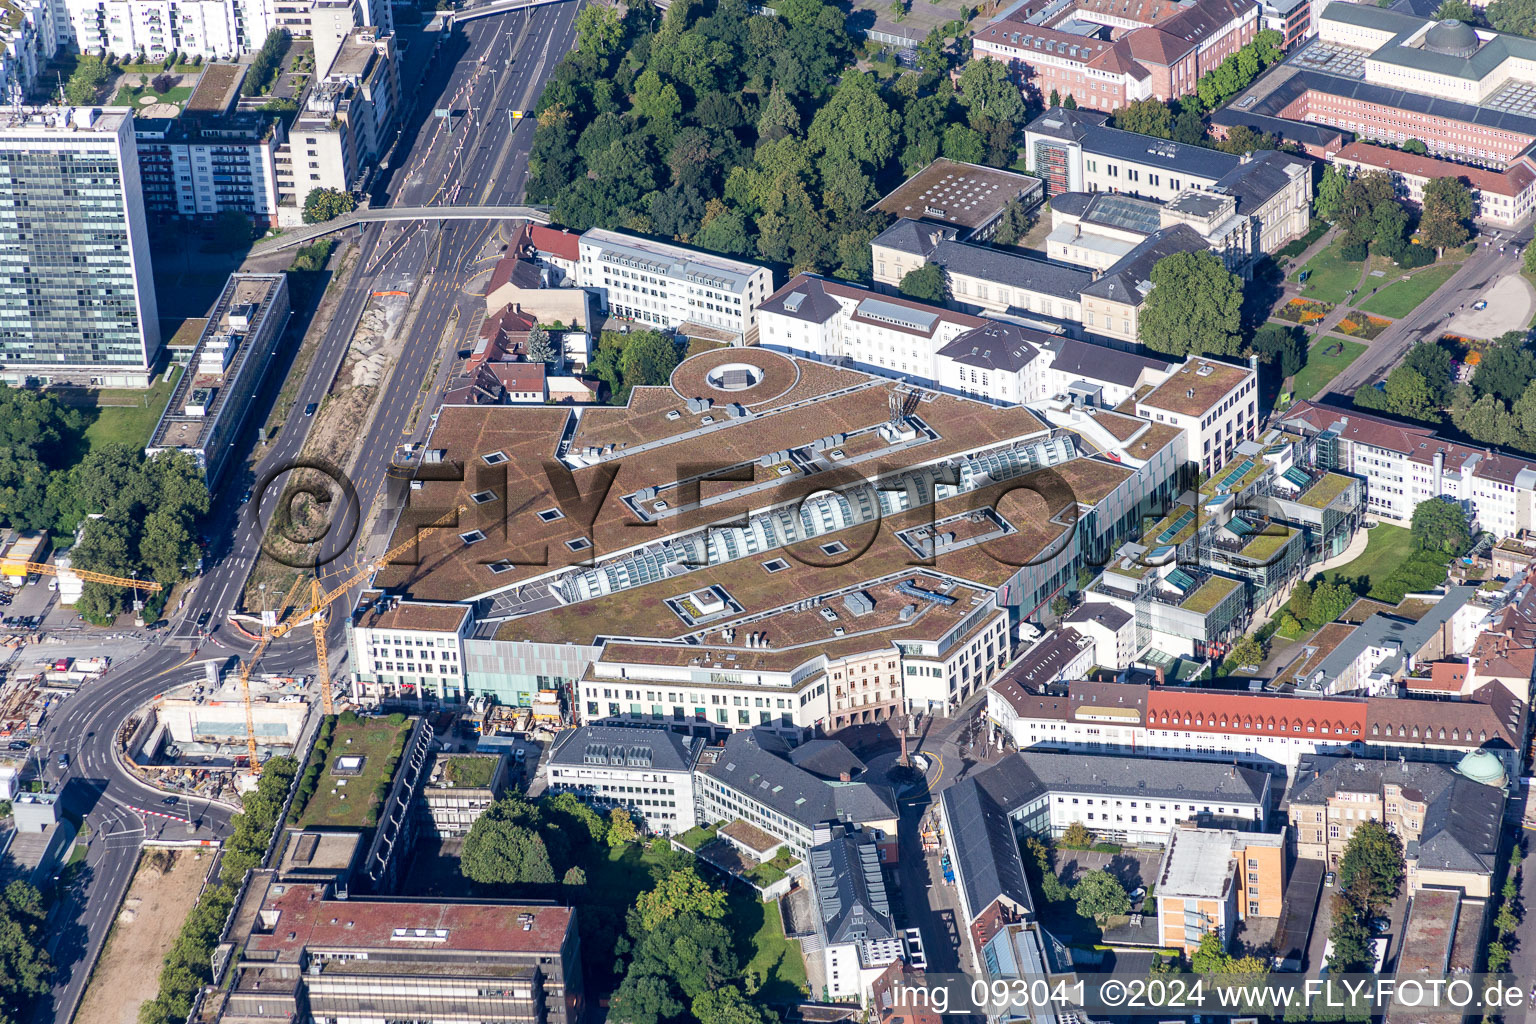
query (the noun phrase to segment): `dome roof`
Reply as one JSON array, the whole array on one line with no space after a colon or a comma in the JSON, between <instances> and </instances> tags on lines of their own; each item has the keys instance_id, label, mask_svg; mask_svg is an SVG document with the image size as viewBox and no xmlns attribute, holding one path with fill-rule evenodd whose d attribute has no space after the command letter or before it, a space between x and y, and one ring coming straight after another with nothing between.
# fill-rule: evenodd
<instances>
[{"instance_id":1,"label":"dome roof","mask_svg":"<svg viewBox=\"0 0 1536 1024\"><path fill-rule=\"evenodd\" d=\"M1463 757L1457 766L1458 773L1480 784L1502 787L1507 782L1503 765L1497 756L1486 750L1478 750L1469 753Z\"/></svg>"},{"instance_id":2,"label":"dome roof","mask_svg":"<svg viewBox=\"0 0 1536 1024\"><path fill-rule=\"evenodd\" d=\"M1435 53L1462 58L1468 58L1475 54L1481 43L1475 31L1466 23L1453 19L1447 19L1438 22L1427 31L1424 38L1424 48Z\"/></svg>"}]
</instances>

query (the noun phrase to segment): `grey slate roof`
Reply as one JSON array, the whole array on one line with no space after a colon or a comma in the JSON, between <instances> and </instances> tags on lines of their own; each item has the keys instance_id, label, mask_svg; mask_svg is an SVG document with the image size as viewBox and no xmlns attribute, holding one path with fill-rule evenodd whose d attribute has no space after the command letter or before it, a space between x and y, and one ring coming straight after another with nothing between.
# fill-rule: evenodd
<instances>
[{"instance_id":1,"label":"grey slate roof","mask_svg":"<svg viewBox=\"0 0 1536 1024\"><path fill-rule=\"evenodd\" d=\"M1007 898L1024 908L1027 914L1033 914L1033 902L1011 822L1004 808L984 790L974 776L962 780L943 791L941 796L950 830L949 839L955 858L954 867L961 880L968 919L973 919L998 898Z\"/></svg>"},{"instance_id":2,"label":"grey slate roof","mask_svg":"<svg viewBox=\"0 0 1536 1024\"><path fill-rule=\"evenodd\" d=\"M1447 765L1431 762L1400 762L1313 755L1300 759L1290 788L1289 803L1318 804L1341 792L1369 792L1379 794L1384 783L1418 791L1427 807L1417 843L1410 842L1404 853L1419 860L1419 867L1491 872L1494 868L1504 801L1504 792L1462 776Z\"/></svg>"},{"instance_id":3,"label":"grey slate roof","mask_svg":"<svg viewBox=\"0 0 1536 1024\"><path fill-rule=\"evenodd\" d=\"M1455 586L1448 589L1445 596L1417 622L1379 612L1372 615L1349 635L1322 661L1308 679L1335 680L1369 648L1395 648L1398 653L1390 655L1379 664L1366 667L1393 675L1402 668L1405 658L1413 656L1429 642L1447 621L1476 594L1478 588L1471 586Z\"/></svg>"},{"instance_id":4,"label":"grey slate roof","mask_svg":"<svg viewBox=\"0 0 1536 1024\"><path fill-rule=\"evenodd\" d=\"M1146 371L1169 373L1178 365L1165 359L1068 338L1052 338L1051 347L1055 351L1052 367L1059 372L1078 375L1095 380L1106 381L1127 387L1135 386Z\"/></svg>"},{"instance_id":5,"label":"grey slate roof","mask_svg":"<svg viewBox=\"0 0 1536 1024\"><path fill-rule=\"evenodd\" d=\"M1134 616L1120 607L1108 602L1087 601L1072 611L1064 620L1067 624L1078 623L1095 622L1112 631L1116 632L1132 621Z\"/></svg>"},{"instance_id":6,"label":"grey slate roof","mask_svg":"<svg viewBox=\"0 0 1536 1024\"><path fill-rule=\"evenodd\" d=\"M862 940L876 941L894 937L895 931L875 840L872 835L838 826L833 829L831 839L810 849L808 866L816 898L819 928L829 945Z\"/></svg>"},{"instance_id":7,"label":"grey slate roof","mask_svg":"<svg viewBox=\"0 0 1536 1024\"><path fill-rule=\"evenodd\" d=\"M1291 179L1286 169L1289 165L1306 163L1305 158L1275 151L1259 151L1215 183L1237 197L1239 212L1249 214L1290 184Z\"/></svg>"},{"instance_id":8,"label":"grey slate roof","mask_svg":"<svg viewBox=\"0 0 1536 1024\"><path fill-rule=\"evenodd\" d=\"M1005 676L1027 690L1037 692L1048 684L1063 679L1066 668L1093 643L1070 627L1057 630L1028 650L1026 654L1008 670Z\"/></svg>"},{"instance_id":9,"label":"grey slate roof","mask_svg":"<svg viewBox=\"0 0 1536 1024\"><path fill-rule=\"evenodd\" d=\"M854 779L866 769L866 765L841 741L828 739L813 739L788 751L788 757L791 763L827 780L838 780L844 772Z\"/></svg>"},{"instance_id":10,"label":"grey slate roof","mask_svg":"<svg viewBox=\"0 0 1536 1024\"><path fill-rule=\"evenodd\" d=\"M929 260L948 271L1076 301L1093 279L1092 273L1081 269L1009 253L997 249L953 241L943 241L934 248Z\"/></svg>"},{"instance_id":11,"label":"grey slate roof","mask_svg":"<svg viewBox=\"0 0 1536 1024\"><path fill-rule=\"evenodd\" d=\"M825 292L820 279L803 275L795 280L793 289L787 286L761 304L759 308L811 323L823 324L841 313L841 305Z\"/></svg>"},{"instance_id":12,"label":"grey slate roof","mask_svg":"<svg viewBox=\"0 0 1536 1024\"><path fill-rule=\"evenodd\" d=\"M1223 127L1245 126L1257 132L1266 133L1307 146L1326 147L1338 138L1353 139L1353 133L1332 126L1312 124L1254 112L1250 110L1238 110L1230 105L1212 113L1209 117L1213 124Z\"/></svg>"},{"instance_id":13,"label":"grey slate roof","mask_svg":"<svg viewBox=\"0 0 1536 1024\"><path fill-rule=\"evenodd\" d=\"M1197 231L1185 224L1177 224L1160 230L1149 236L1107 270L1099 278L1083 289L1083 293L1108 300L1139 306L1150 289L1150 274L1154 265L1163 258L1174 253L1204 251L1210 247Z\"/></svg>"},{"instance_id":14,"label":"grey slate roof","mask_svg":"<svg viewBox=\"0 0 1536 1024\"><path fill-rule=\"evenodd\" d=\"M951 227L924 223L908 218L900 218L873 239L873 244L926 258L941 239L955 239L957 232Z\"/></svg>"},{"instance_id":15,"label":"grey slate roof","mask_svg":"<svg viewBox=\"0 0 1536 1024\"><path fill-rule=\"evenodd\" d=\"M567 730L556 737L547 756L548 763L575 766L597 764L626 767L645 759L645 766L653 770L687 772L693 769L703 744L699 738L686 738L665 729L640 726L594 725Z\"/></svg>"},{"instance_id":16,"label":"grey slate roof","mask_svg":"<svg viewBox=\"0 0 1536 1024\"><path fill-rule=\"evenodd\" d=\"M1037 358L1041 347L1049 343L1053 336L1017 325L991 321L984 326L972 329L958 336L936 353L962 364L980 369L1016 372Z\"/></svg>"},{"instance_id":17,"label":"grey slate roof","mask_svg":"<svg viewBox=\"0 0 1536 1024\"><path fill-rule=\"evenodd\" d=\"M961 876L969 920L1001 896L1012 899L1032 913L1033 905L1009 814L1042 796L1055 792L1203 802L1258 803L1265 801L1268 775L1258 770L1207 762L1154 760L1123 756L1022 751L956 783L941 794L957 871Z\"/></svg>"},{"instance_id":18,"label":"grey slate roof","mask_svg":"<svg viewBox=\"0 0 1536 1024\"><path fill-rule=\"evenodd\" d=\"M1081 217L1087 209L1094 194L1085 192L1062 192L1050 199L1051 212L1059 212L1068 216Z\"/></svg>"},{"instance_id":19,"label":"grey slate roof","mask_svg":"<svg viewBox=\"0 0 1536 1024\"><path fill-rule=\"evenodd\" d=\"M856 824L887 820L897 817L895 797L889 787L859 782L842 783L826 781L788 760L788 748L779 737L767 730L743 730L728 738L716 763L700 768L714 779L737 790L807 828L832 820Z\"/></svg>"},{"instance_id":20,"label":"grey slate roof","mask_svg":"<svg viewBox=\"0 0 1536 1024\"><path fill-rule=\"evenodd\" d=\"M1046 793L1057 792L1174 800L1255 803L1264 800L1268 777L1264 772L1239 766L1199 761L1158 760L1129 756L1058 753L1025 750L974 776L999 804L1010 811Z\"/></svg>"},{"instance_id":21,"label":"grey slate roof","mask_svg":"<svg viewBox=\"0 0 1536 1024\"><path fill-rule=\"evenodd\" d=\"M1203 147L1184 144L1108 127L1104 115L1081 111L1067 111L1054 108L1045 112L1026 128L1030 132L1078 142L1086 154L1119 159L1164 167L1170 171L1212 180L1220 177L1234 168L1240 160L1238 156Z\"/></svg>"}]
</instances>

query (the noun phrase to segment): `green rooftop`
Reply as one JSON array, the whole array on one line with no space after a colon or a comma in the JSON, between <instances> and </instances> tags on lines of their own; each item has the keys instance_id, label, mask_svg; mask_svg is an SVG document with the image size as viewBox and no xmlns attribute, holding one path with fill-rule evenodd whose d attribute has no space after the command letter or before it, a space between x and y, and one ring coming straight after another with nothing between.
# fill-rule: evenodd
<instances>
[{"instance_id":1,"label":"green rooftop","mask_svg":"<svg viewBox=\"0 0 1536 1024\"><path fill-rule=\"evenodd\" d=\"M1181 604L1184 609L1200 614L1208 614L1242 584L1238 580L1214 575L1189 595Z\"/></svg>"},{"instance_id":2,"label":"green rooftop","mask_svg":"<svg viewBox=\"0 0 1536 1024\"><path fill-rule=\"evenodd\" d=\"M1354 478L1333 472L1328 472L1298 498L1300 504L1317 509L1325 508L1354 482Z\"/></svg>"},{"instance_id":3,"label":"green rooftop","mask_svg":"<svg viewBox=\"0 0 1536 1024\"><path fill-rule=\"evenodd\" d=\"M1195 534L1199 524L1199 518L1189 506L1178 506L1174 511L1147 530L1141 538L1141 543L1147 546L1149 551L1158 547L1182 544Z\"/></svg>"},{"instance_id":4,"label":"green rooftop","mask_svg":"<svg viewBox=\"0 0 1536 1024\"><path fill-rule=\"evenodd\" d=\"M321 827L363 829L374 825L400 754L410 735L413 723L409 718L396 726L387 718L360 718L352 722L338 721L313 796L309 799L299 823L300 828ZM361 764L346 759L361 758Z\"/></svg>"},{"instance_id":5,"label":"green rooftop","mask_svg":"<svg viewBox=\"0 0 1536 1024\"><path fill-rule=\"evenodd\" d=\"M1266 562L1282 549L1295 533L1295 531L1277 524L1270 524L1261 532L1253 536L1249 543L1239 552L1242 557L1261 563Z\"/></svg>"},{"instance_id":6,"label":"green rooftop","mask_svg":"<svg viewBox=\"0 0 1536 1024\"><path fill-rule=\"evenodd\" d=\"M1229 494L1237 494L1257 480L1268 469L1268 464L1260 457L1237 456L1203 482L1200 487L1200 493L1207 497Z\"/></svg>"},{"instance_id":7,"label":"green rooftop","mask_svg":"<svg viewBox=\"0 0 1536 1024\"><path fill-rule=\"evenodd\" d=\"M447 758L444 764L443 777L457 787L476 788L489 788L494 777L499 758L493 755L481 755L479 756L460 756Z\"/></svg>"}]
</instances>

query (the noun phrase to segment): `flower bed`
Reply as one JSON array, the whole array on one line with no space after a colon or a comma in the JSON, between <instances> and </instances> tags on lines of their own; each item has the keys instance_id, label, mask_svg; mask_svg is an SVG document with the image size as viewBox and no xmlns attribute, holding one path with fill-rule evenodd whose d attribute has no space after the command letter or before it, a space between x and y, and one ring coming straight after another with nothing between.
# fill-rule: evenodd
<instances>
[{"instance_id":1,"label":"flower bed","mask_svg":"<svg viewBox=\"0 0 1536 1024\"><path fill-rule=\"evenodd\" d=\"M1335 308L1331 304L1308 299L1294 298L1274 312L1273 317L1304 325L1315 323L1324 319Z\"/></svg>"},{"instance_id":2,"label":"flower bed","mask_svg":"<svg viewBox=\"0 0 1536 1024\"><path fill-rule=\"evenodd\" d=\"M1333 330L1350 337L1368 340L1374 339L1393 324L1392 320L1356 311L1348 315L1335 326Z\"/></svg>"}]
</instances>

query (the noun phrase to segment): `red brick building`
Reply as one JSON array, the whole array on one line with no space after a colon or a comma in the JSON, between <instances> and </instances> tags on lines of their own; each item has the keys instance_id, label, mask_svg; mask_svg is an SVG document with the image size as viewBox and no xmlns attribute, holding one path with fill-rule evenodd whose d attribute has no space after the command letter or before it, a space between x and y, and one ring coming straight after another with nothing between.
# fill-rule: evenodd
<instances>
[{"instance_id":1,"label":"red brick building","mask_svg":"<svg viewBox=\"0 0 1536 1024\"><path fill-rule=\"evenodd\" d=\"M1086 108L1110 112L1134 100L1153 98L1168 100L1194 93L1196 80L1253 39L1260 26L1260 7L1251 0L1196 0L1188 5L1160 0L1081 0L1063 9L1047 11L1034 1L1020 6L978 32L973 41L973 59L993 58L1009 64L1019 72L1022 83L1047 99L1053 90Z\"/></svg>"}]
</instances>

